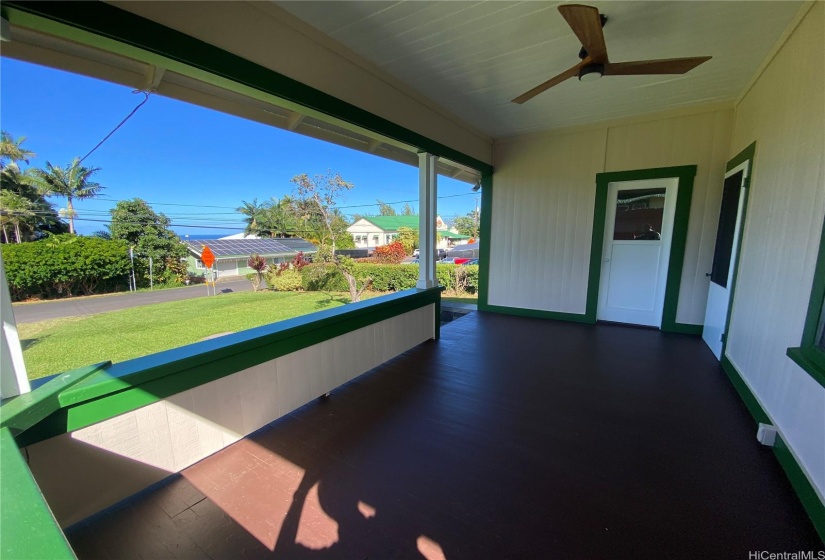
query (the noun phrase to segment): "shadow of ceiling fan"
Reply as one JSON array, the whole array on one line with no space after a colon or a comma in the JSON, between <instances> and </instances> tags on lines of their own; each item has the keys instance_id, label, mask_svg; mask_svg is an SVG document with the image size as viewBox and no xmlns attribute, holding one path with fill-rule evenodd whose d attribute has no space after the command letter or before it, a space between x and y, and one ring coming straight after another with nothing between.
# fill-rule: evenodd
<instances>
[{"instance_id":1,"label":"shadow of ceiling fan","mask_svg":"<svg viewBox=\"0 0 825 560\"><path fill-rule=\"evenodd\" d=\"M512 100L513 103L522 104L550 88L572 77L578 77L580 81L596 79L602 76L679 74L683 74L712 58L711 56L637 61L613 63L609 61L602 29L607 20L606 16L600 14L596 7L574 4L558 6L559 11L582 44L582 48L579 54L580 62L574 66L537 86Z\"/></svg>"}]
</instances>

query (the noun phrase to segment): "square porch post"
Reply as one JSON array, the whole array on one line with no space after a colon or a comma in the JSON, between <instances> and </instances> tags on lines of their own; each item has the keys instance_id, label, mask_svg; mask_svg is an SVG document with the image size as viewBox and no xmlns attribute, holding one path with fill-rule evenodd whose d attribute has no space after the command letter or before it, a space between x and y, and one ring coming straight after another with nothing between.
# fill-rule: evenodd
<instances>
[{"instance_id":1,"label":"square porch post","mask_svg":"<svg viewBox=\"0 0 825 560\"><path fill-rule=\"evenodd\" d=\"M428 153L419 153L419 278L416 287L420 289L432 288L438 285L436 277L436 213L437 179L436 169L437 157Z\"/></svg>"},{"instance_id":2,"label":"square porch post","mask_svg":"<svg viewBox=\"0 0 825 560\"><path fill-rule=\"evenodd\" d=\"M0 398L4 399L31 391L28 379L11 303L9 289L3 265L2 254L0 257Z\"/></svg>"}]
</instances>

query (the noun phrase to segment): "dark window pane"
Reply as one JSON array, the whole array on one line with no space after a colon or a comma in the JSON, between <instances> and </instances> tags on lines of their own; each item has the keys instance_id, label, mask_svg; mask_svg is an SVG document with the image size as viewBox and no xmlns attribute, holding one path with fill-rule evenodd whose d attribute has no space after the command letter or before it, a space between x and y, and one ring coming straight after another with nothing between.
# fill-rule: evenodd
<instances>
[{"instance_id":1,"label":"dark window pane","mask_svg":"<svg viewBox=\"0 0 825 560\"><path fill-rule=\"evenodd\" d=\"M659 240L662 228L665 200L665 189L643 189L639 190L619 190L617 195L616 213L613 240Z\"/></svg>"},{"instance_id":2,"label":"dark window pane","mask_svg":"<svg viewBox=\"0 0 825 560\"><path fill-rule=\"evenodd\" d=\"M739 172L729 177L725 180L714 255L711 277L711 281L722 287L727 287L730 265L735 234L736 224L743 173Z\"/></svg>"}]
</instances>

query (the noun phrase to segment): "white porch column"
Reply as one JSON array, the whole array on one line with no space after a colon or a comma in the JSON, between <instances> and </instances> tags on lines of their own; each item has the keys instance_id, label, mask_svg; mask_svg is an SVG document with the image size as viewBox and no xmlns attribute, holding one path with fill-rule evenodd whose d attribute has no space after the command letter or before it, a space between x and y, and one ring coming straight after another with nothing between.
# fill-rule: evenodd
<instances>
[{"instance_id":1,"label":"white porch column","mask_svg":"<svg viewBox=\"0 0 825 560\"><path fill-rule=\"evenodd\" d=\"M7 398L31 391L27 375L12 308L9 291L3 264L2 255L0 255L0 320L2 331L0 335L0 398Z\"/></svg>"},{"instance_id":2,"label":"white porch column","mask_svg":"<svg viewBox=\"0 0 825 560\"><path fill-rule=\"evenodd\" d=\"M419 153L419 277L416 288L423 289L437 287L435 261L436 263L436 206L437 190L436 169L437 157L428 153Z\"/></svg>"}]
</instances>

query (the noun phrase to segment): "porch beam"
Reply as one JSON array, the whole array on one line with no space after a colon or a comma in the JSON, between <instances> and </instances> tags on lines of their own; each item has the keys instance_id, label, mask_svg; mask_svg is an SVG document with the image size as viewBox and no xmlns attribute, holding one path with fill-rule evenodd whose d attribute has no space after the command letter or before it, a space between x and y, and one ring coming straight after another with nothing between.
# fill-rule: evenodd
<instances>
[{"instance_id":1,"label":"porch beam","mask_svg":"<svg viewBox=\"0 0 825 560\"><path fill-rule=\"evenodd\" d=\"M417 288L422 289L437 287L436 272L436 225L437 175L436 170L437 156L424 152L419 154L419 276Z\"/></svg>"}]
</instances>

